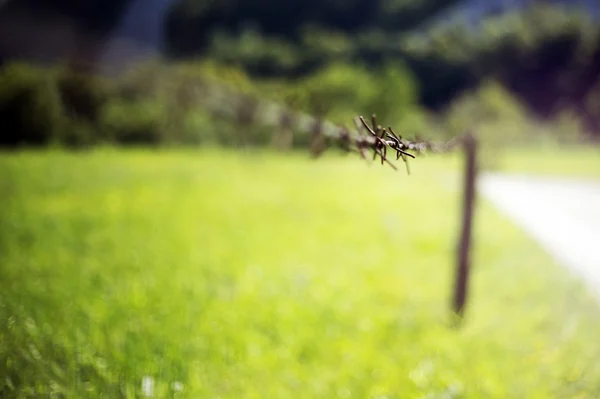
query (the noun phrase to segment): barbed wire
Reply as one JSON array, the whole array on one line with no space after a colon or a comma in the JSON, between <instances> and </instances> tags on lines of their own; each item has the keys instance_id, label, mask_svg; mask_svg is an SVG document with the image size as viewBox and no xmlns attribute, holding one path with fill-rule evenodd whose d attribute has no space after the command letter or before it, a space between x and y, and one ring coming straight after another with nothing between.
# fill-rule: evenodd
<instances>
[{"instance_id":1,"label":"barbed wire","mask_svg":"<svg viewBox=\"0 0 600 399\"><path fill-rule=\"evenodd\" d=\"M374 161L379 158L382 165L387 164L397 171L397 167L388 157L388 149L395 152L396 160L403 160L408 174L410 172L408 160L425 153L443 153L452 151L461 141L461 137L457 137L447 142L434 142L427 140L409 140L404 138L391 127L378 124L375 114L371 115L371 126L367 123L362 115L353 119L355 129L351 130L346 127L309 114L292 110L285 106L276 102L259 98L236 90L214 81L202 80L195 85L195 97L203 107L213 114L235 121L241 125L260 125L283 131L291 131L295 135L304 135L308 137L311 154L317 157L334 145L347 152L357 153L364 159Z\"/></svg>"}]
</instances>

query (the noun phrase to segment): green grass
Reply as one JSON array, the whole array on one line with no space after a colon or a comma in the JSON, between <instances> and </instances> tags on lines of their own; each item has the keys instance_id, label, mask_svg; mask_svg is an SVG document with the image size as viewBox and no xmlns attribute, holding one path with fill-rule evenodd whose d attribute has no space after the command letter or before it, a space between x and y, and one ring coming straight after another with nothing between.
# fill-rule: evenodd
<instances>
[{"instance_id":1,"label":"green grass","mask_svg":"<svg viewBox=\"0 0 600 399\"><path fill-rule=\"evenodd\" d=\"M536 149L526 148L519 148L507 150L501 150L499 156L491 150L484 155L491 156L495 161L496 171L506 173L522 173L546 176L550 176L584 178L600 178L600 147L586 146L572 146L566 149L554 146L549 146Z\"/></svg>"},{"instance_id":2,"label":"green grass","mask_svg":"<svg viewBox=\"0 0 600 399\"><path fill-rule=\"evenodd\" d=\"M449 308L460 195L456 159L424 158L412 162L412 176L331 154L315 161L302 154L163 151L159 152L102 150L89 153L27 152L0 155L0 397L70 397L140 397L143 377L153 378L156 397L225 398L599 398L600 310L583 288L511 224L482 202L477 210L474 270L467 316L462 328L452 328Z\"/></svg>"}]
</instances>

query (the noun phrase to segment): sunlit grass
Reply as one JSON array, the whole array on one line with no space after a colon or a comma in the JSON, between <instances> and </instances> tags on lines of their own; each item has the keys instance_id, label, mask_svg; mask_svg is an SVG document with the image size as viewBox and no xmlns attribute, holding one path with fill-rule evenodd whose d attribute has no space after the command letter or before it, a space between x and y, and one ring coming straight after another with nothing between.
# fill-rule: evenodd
<instances>
[{"instance_id":1,"label":"sunlit grass","mask_svg":"<svg viewBox=\"0 0 600 399\"><path fill-rule=\"evenodd\" d=\"M349 157L330 155L315 161L302 154L169 151L156 152L103 150L82 154L35 152L0 155L0 324L0 397L24 397L59 391L67 397L133 397L151 389L157 397L222 398L534 398L599 397L600 389L599 341L600 313L584 289L514 227L483 202L477 211L474 271L466 322L461 329L452 329L448 307L451 294L454 247L459 219L460 189L457 158L426 158L413 161L411 176Z\"/></svg>"},{"instance_id":2,"label":"sunlit grass","mask_svg":"<svg viewBox=\"0 0 600 399\"><path fill-rule=\"evenodd\" d=\"M584 178L600 178L600 146L582 146L571 146L564 148L556 146L549 146L535 149L531 148L526 148L505 150L501 150L497 156L497 171L508 173L522 173L549 176ZM493 156L493 151L490 150L489 154Z\"/></svg>"}]
</instances>

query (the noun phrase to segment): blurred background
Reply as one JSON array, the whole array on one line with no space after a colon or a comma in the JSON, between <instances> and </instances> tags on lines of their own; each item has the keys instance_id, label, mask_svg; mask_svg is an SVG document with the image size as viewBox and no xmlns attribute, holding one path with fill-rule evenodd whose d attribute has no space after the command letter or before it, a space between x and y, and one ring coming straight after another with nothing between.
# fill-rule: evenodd
<instances>
[{"instance_id":1,"label":"blurred background","mask_svg":"<svg viewBox=\"0 0 600 399\"><path fill-rule=\"evenodd\" d=\"M225 398L600 398L600 316L597 299L583 283L600 284L595 237L599 233L600 121L600 3L595 0L253 0L0 0L0 373L0 397L115 398L154 397ZM465 321L457 327L451 308L463 189L461 151L412 159L410 175L333 151L316 161L307 156L311 124L287 121L289 110L352 128L352 117L372 114L405 137L446 141L470 131L478 136L482 192L475 209L472 271ZM507 184L486 177L525 174L552 180L553 185ZM587 278L568 270L574 251L587 261ZM572 193L556 178L597 182ZM535 230L519 223L535 212ZM543 239L547 231L563 232L559 239ZM558 257L552 248L567 248Z\"/></svg>"},{"instance_id":2,"label":"blurred background","mask_svg":"<svg viewBox=\"0 0 600 399\"><path fill-rule=\"evenodd\" d=\"M4 145L39 144L56 141L74 146L101 142L184 143L225 142L230 135L222 132L214 137L214 129L199 110L188 111L190 99L173 93L193 83L196 74L218 78L239 88L342 123L357 114L376 112L384 122L412 135L420 131L452 137L469 125L484 124L482 135L494 137L498 144L516 140L523 142L544 140L597 141L599 128L598 72L599 68L599 12L597 2L524 0L454 1L415 0L295 2L173 1L46 2L31 0L14 1L2 2L0 56L2 60L2 120L15 126L1 138ZM37 120L20 120L18 107L28 107L28 100L39 107ZM260 133L249 141L261 142ZM43 128L32 128L31 123L39 123Z\"/></svg>"}]
</instances>

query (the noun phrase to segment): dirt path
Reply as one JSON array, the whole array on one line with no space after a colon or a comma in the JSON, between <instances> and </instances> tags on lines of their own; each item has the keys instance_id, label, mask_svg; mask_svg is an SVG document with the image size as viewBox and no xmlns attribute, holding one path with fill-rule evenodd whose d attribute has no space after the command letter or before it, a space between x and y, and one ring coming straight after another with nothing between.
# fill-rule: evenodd
<instances>
[{"instance_id":1,"label":"dirt path","mask_svg":"<svg viewBox=\"0 0 600 399\"><path fill-rule=\"evenodd\" d=\"M560 263L568 267L585 279L595 293L600 299L600 180L568 180L564 179L513 175L484 174L479 183L479 191L483 197L491 202L538 242Z\"/></svg>"}]
</instances>

